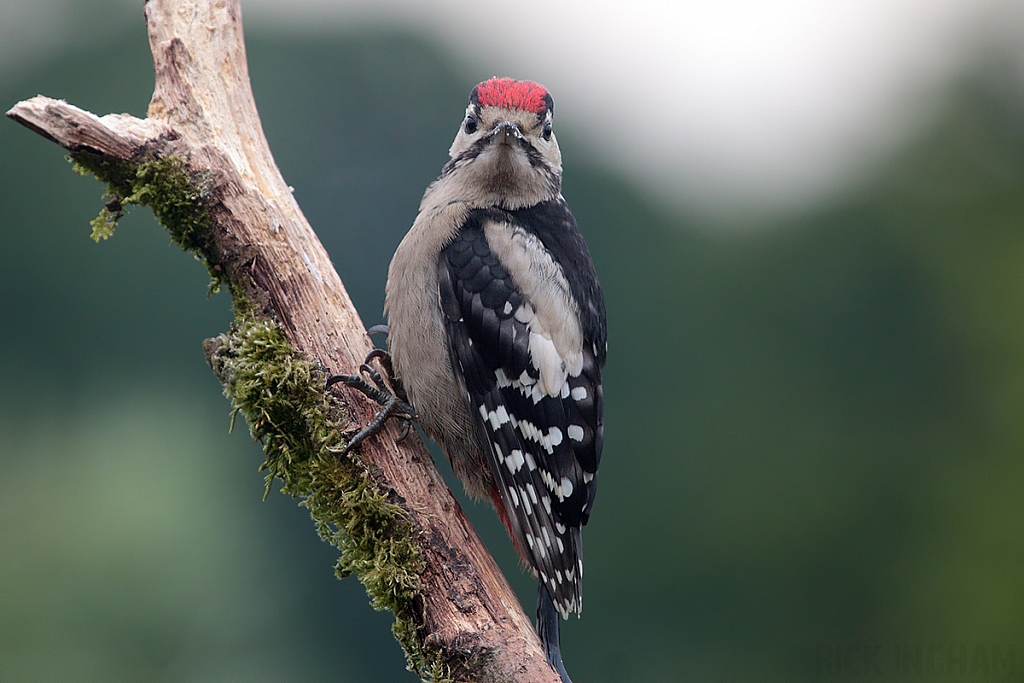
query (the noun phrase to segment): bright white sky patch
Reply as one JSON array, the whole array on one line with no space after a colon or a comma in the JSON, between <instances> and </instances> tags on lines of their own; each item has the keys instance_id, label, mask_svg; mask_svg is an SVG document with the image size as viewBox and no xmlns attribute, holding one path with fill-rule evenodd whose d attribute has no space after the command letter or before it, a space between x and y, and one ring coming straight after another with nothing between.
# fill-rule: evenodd
<instances>
[{"instance_id":1,"label":"bright white sky patch","mask_svg":"<svg viewBox=\"0 0 1024 683\"><path fill-rule=\"evenodd\" d=\"M1019 43L1024 32L1024 3L1015 0L634 0L628 4L578 0L518 0L514 3L483 3L473 0L242 0L246 22L267 29L328 31L353 26L396 24L432 35L467 63L467 93L476 80L497 74L536 80L547 86L556 100L557 128L564 140L593 150L608 164L674 202L719 211L731 208L791 209L819 200L859 177L920 126L935 109L936 96L954 75L971 66L992 42ZM39 50L40 26L54 27L53 15L89 16L81 7L127 7L126 0L0 0L0 68L15 51ZM64 4L78 8L73 12L53 12ZM132 2L127 17L138 17L137 3ZM570 170L574 150L565 149ZM68 35L67 28L48 35Z\"/></svg>"},{"instance_id":2,"label":"bright white sky patch","mask_svg":"<svg viewBox=\"0 0 1024 683\"><path fill-rule=\"evenodd\" d=\"M586 140L603 159L670 201L712 211L793 209L818 201L858 178L916 130L934 110L941 89L1000 36L1024 36L1024 3L1000 0L635 0L627 4L576 0L518 0L514 3L481 3L474 0L372 0L294 0L286 5L272 0L250 0L246 15L255 21L309 23L395 22L430 32L465 59L475 79L504 74L543 82L555 96L558 131L571 130L574 144Z\"/></svg>"}]
</instances>

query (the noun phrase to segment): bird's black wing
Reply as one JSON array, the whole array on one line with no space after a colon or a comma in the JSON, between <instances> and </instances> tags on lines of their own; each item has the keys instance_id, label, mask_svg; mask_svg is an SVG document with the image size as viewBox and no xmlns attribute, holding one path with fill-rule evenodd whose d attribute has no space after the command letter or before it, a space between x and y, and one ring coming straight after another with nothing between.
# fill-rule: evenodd
<instances>
[{"instance_id":1,"label":"bird's black wing","mask_svg":"<svg viewBox=\"0 0 1024 683\"><path fill-rule=\"evenodd\" d=\"M451 363L466 389L468 408L476 421L481 442L486 445L494 478L508 517L509 530L528 562L540 575L557 609L564 615L581 607L582 547L580 529L589 516L596 484L602 433L600 366L592 339L583 344L583 370L574 376L569 374L557 395L545 395L536 385L540 374L530 354L531 306L488 245L482 223L495 218L487 212L473 212L452 243L442 251L439 261L440 302L449 331Z\"/></svg>"}]
</instances>

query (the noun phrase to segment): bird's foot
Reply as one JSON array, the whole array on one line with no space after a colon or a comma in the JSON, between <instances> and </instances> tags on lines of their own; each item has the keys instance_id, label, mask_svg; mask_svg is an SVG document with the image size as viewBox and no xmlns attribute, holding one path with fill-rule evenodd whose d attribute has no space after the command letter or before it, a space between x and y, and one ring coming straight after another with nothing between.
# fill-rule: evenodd
<instances>
[{"instance_id":1,"label":"bird's foot","mask_svg":"<svg viewBox=\"0 0 1024 683\"><path fill-rule=\"evenodd\" d=\"M342 383L358 390L383 407L367 425L367 426L353 436L341 452L342 457L358 446L367 438L376 434L382 429L387 420L393 417L401 421L402 431L399 441L404 440L410 432L412 423L417 417L415 410L409 401L401 381L395 376L390 354L381 349L374 349L359 367L359 374L339 374L328 377L325 382L325 389L329 390L335 384ZM390 390L382 376L371 364L374 360L378 360L386 375L391 386ZM376 326L370 329L370 333L382 331L386 334L387 330L386 326ZM372 381L372 385L364 379L364 375Z\"/></svg>"}]
</instances>

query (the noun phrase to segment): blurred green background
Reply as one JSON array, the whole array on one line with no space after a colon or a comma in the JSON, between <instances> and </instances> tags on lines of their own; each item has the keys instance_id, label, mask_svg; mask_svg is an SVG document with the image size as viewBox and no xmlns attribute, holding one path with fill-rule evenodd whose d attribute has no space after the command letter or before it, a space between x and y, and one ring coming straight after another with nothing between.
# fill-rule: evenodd
<instances>
[{"instance_id":1,"label":"blurred green background","mask_svg":"<svg viewBox=\"0 0 1024 683\"><path fill-rule=\"evenodd\" d=\"M979 645L986 656L1016 653L982 680L1019 680L1024 669L1024 101L1018 72L994 61L955 84L940 115L870 174L870 179L826 206L753 232L710 229L705 220L659 207L614 173L587 161L587 140L559 130L566 161L564 192L583 227L606 292L610 324L606 446L599 500L587 534L586 611L563 628L565 658L576 681L814 681L857 676L865 645L879 652L872 680L904 679L894 658L902 646L967 645L969 674ZM9 121L0 124L0 201L4 220L0 282L0 681L412 681L385 615L371 611L359 582L333 578L334 551L317 539L306 512L277 492L262 503L261 452L241 427L228 434L228 405L202 358L201 340L225 330L231 318L226 294L206 298L206 270L173 246L146 210L134 210L105 244L91 243L88 224L102 205L100 184L74 175L57 147ZM483 77L414 34L388 31L284 36L248 31L250 71L265 130L282 172L327 248L366 323L379 323L387 261L415 214L421 192L442 166L471 86ZM135 25L0 80L0 105L44 92L92 111L144 114L152 89L152 68L142 27ZM470 504L469 512L530 610L535 596L489 508ZM966 679L941 649L926 676Z\"/></svg>"}]
</instances>

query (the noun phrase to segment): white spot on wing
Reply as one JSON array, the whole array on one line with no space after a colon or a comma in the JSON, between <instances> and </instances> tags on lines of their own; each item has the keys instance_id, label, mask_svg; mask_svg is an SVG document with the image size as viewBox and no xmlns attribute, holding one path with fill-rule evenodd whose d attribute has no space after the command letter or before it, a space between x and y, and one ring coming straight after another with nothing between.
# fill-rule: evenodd
<instances>
[{"instance_id":1,"label":"white spot on wing","mask_svg":"<svg viewBox=\"0 0 1024 683\"><path fill-rule=\"evenodd\" d=\"M524 455L525 455L525 460L528 467L530 471L536 470L537 466L535 461L532 455L529 451L526 451Z\"/></svg>"},{"instance_id":2,"label":"white spot on wing","mask_svg":"<svg viewBox=\"0 0 1024 683\"><path fill-rule=\"evenodd\" d=\"M492 429L496 431L504 424L512 421L506 409L503 405L499 405L495 411L487 411L485 406L481 406L480 411L482 418L486 421L490 423Z\"/></svg>"},{"instance_id":3,"label":"white spot on wing","mask_svg":"<svg viewBox=\"0 0 1024 683\"><path fill-rule=\"evenodd\" d=\"M576 387L571 390L571 396L573 400L577 401L581 401L586 399L588 394L586 387L580 386L581 387Z\"/></svg>"},{"instance_id":4,"label":"white spot on wing","mask_svg":"<svg viewBox=\"0 0 1024 683\"><path fill-rule=\"evenodd\" d=\"M584 435L584 430L581 426L577 425L569 425L567 429L567 433L570 439L579 442L583 441Z\"/></svg>"},{"instance_id":5,"label":"white spot on wing","mask_svg":"<svg viewBox=\"0 0 1024 683\"><path fill-rule=\"evenodd\" d=\"M542 432L533 424L527 420L518 420L511 416L509 420L516 427L524 438L535 442L543 446L548 453L552 454L555 446L562 444L563 436L561 430L555 426L551 427L546 434ZM527 452L527 463L531 465L531 470L535 468L535 463L532 463L532 458ZM489 414L485 414L484 419L486 420Z\"/></svg>"},{"instance_id":6,"label":"white spot on wing","mask_svg":"<svg viewBox=\"0 0 1024 683\"><path fill-rule=\"evenodd\" d=\"M513 473L518 471L524 463L524 459L523 452L518 449L514 449L506 460L507 466Z\"/></svg>"},{"instance_id":7,"label":"white spot on wing","mask_svg":"<svg viewBox=\"0 0 1024 683\"><path fill-rule=\"evenodd\" d=\"M520 496L522 500L523 506L527 514L532 514L533 511L529 496L526 490L519 486L518 491Z\"/></svg>"},{"instance_id":8,"label":"white spot on wing","mask_svg":"<svg viewBox=\"0 0 1024 683\"><path fill-rule=\"evenodd\" d=\"M538 498L537 495L536 490L532 483L527 483L527 490L532 501L535 506L538 502Z\"/></svg>"},{"instance_id":9,"label":"white spot on wing","mask_svg":"<svg viewBox=\"0 0 1024 683\"><path fill-rule=\"evenodd\" d=\"M515 312L514 318L521 323L528 324L534 319L535 313L529 302L524 302Z\"/></svg>"}]
</instances>

